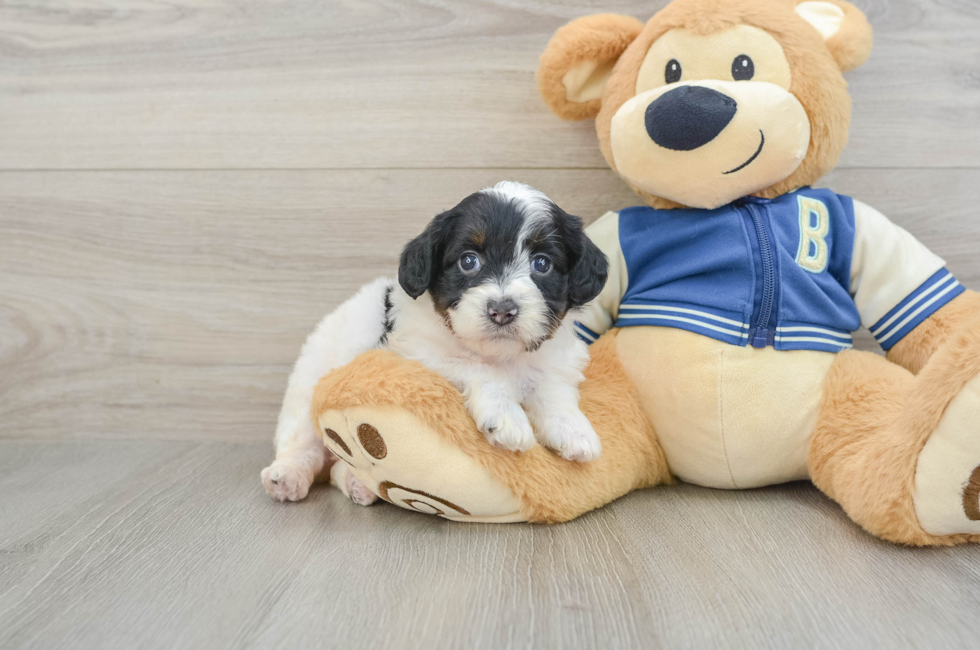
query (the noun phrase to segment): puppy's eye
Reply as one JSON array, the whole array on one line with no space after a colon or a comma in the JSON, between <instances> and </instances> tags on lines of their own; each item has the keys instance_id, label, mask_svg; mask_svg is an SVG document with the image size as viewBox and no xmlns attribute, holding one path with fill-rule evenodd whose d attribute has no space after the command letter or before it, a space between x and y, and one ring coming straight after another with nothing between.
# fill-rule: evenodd
<instances>
[{"instance_id":1,"label":"puppy's eye","mask_svg":"<svg viewBox=\"0 0 980 650\"><path fill-rule=\"evenodd\" d=\"M459 262L460 269L464 272L471 273L480 269L480 259L474 252L466 252L460 257Z\"/></svg>"},{"instance_id":2,"label":"puppy's eye","mask_svg":"<svg viewBox=\"0 0 980 650\"><path fill-rule=\"evenodd\" d=\"M550 259L543 255L537 255L531 259L531 267L534 272L543 274L548 272L551 268L552 265Z\"/></svg>"},{"instance_id":3,"label":"puppy's eye","mask_svg":"<svg viewBox=\"0 0 980 650\"><path fill-rule=\"evenodd\" d=\"M667 64L665 74L665 79L667 84L678 82L682 76L682 68L680 63L676 59L672 59Z\"/></svg>"},{"instance_id":4,"label":"puppy's eye","mask_svg":"<svg viewBox=\"0 0 980 650\"><path fill-rule=\"evenodd\" d=\"M746 80L750 80L754 77L755 71L753 59L746 55L739 55L734 61L732 65L732 73L734 80L739 81Z\"/></svg>"}]
</instances>

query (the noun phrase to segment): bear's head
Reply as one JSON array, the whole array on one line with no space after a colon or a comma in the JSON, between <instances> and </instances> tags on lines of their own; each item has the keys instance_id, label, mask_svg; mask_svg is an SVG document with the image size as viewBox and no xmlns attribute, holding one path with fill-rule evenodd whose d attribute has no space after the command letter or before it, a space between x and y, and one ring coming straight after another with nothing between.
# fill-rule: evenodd
<instances>
[{"instance_id":1,"label":"bear's head","mask_svg":"<svg viewBox=\"0 0 980 650\"><path fill-rule=\"evenodd\" d=\"M815 182L834 167L847 140L851 105L843 73L866 62L872 47L872 28L863 14L851 4L840 0L674 0L645 24L632 18L609 14L586 16L567 24L556 33L542 56L537 78L541 94L557 116L571 120L594 119L603 154L608 163L647 203L656 208L690 207L712 209L748 195L771 199Z\"/></svg>"}]
</instances>

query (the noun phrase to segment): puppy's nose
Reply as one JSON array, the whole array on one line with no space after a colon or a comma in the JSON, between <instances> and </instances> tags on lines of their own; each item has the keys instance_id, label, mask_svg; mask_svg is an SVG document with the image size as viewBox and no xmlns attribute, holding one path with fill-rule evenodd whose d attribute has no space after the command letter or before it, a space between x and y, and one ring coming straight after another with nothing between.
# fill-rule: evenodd
<instances>
[{"instance_id":1,"label":"puppy's nose","mask_svg":"<svg viewBox=\"0 0 980 650\"><path fill-rule=\"evenodd\" d=\"M510 298L506 298L501 300L490 300L487 304L487 313L489 318L495 323L500 326L506 325L512 322L516 317L518 313L518 308L516 303Z\"/></svg>"},{"instance_id":2,"label":"puppy's nose","mask_svg":"<svg viewBox=\"0 0 980 650\"><path fill-rule=\"evenodd\" d=\"M702 86L683 86L666 93L650 104L645 112L645 124L648 135L658 145L669 150L690 151L697 149L714 140L731 122L737 111L737 101L722 93Z\"/></svg>"}]
</instances>

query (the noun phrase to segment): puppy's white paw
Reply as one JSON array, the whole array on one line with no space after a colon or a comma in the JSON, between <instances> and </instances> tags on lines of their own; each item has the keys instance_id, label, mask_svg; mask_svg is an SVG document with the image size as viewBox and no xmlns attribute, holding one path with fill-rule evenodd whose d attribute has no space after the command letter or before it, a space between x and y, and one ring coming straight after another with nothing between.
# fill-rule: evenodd
<instances>
[{"instance_id":1,"label":"puppy's white paw","mask_svg":"<svg viewBox=\"0 0 980 650\"><path fill-rule=\"evenodd\" d=\"M346 496L356 504L363 506L368 506L374 503L378 497L364 484L357 478L346 463L342 462L337 462L331 467L330 472L331 484L335 486Z\"/></svg>"},{"instance_id":2,"label":"puppy's white paw","mask_svg":"<svg viewBox=\"0 0 980 650\"><path fill-rule=\"evenodd\" d=\"M370 506L379 498L351 472L348 472L346 479L346 490L349 497L354 503L363 506Z\"/></svg>"},{"instance_id":3,"label":"puppy's white paw","mask_svg":"<svg viewBox=\"0 0 980 650\"><path fill-rule=\"evenodd\" d=\"M504 402L495 412L488 409L482 420L477 420L479 429L493 446L506 450L524 452L532 448L535 442L533 430L523 409L519 404L512 402Z\"/></svg>"},{"instance_id":4,"label":"puppy's white paw","mask_svg":"<svg viewBox=\"0 0 980 650\"><path fill-rule=\"evenodd\" d=\"M271 496L280 502L301 500L307 496L313 478L309 472L298 466L280 461L276 461L261 472L261 477L264 487Z\"/></svg>"},{"instance_id":5,"label":"puppy's white paw","mask_svg":"<svg viewBox=\"0 0 980 650\"><path fill-rule=\"evenodd\" d=\"M569 414L561 413L551 413L543 419L538 431L540 441L544 446L557 452L561 457L571 461L582 462L588 462L596 460L600 457L602 450L601 442L588 419L579 412Z\"/></svg>"}]
</instances>

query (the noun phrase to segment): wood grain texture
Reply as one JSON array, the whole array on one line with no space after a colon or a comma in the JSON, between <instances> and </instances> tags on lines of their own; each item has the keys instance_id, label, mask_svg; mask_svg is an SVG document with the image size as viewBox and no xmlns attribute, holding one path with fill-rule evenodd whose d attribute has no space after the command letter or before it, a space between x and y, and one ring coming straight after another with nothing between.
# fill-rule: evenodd
<instances>
[{"instance_id":1,"label":"wood grain texture","mask_svg":"<svg viewBox=\"0 0 980 650\"><path fill-rule=\"evenodd\" d=\"M598 512L562 526L452 524L383 504L367 508L356 507L335 490L314 489L308 502L284 505L271 502L257 481L257 470L269 455L265 444L128 441L0 442L0 647L12 649L247 648L523 648L750 647L755 648L972 647L979 633L980 547L910 551L878 541L854 526L839 509L806 483L736 493L684 486L635 493Z\"/></svg>"},{"instance_id":2,"label":"wood grain texture","mask_svg":"<svg viewBox=\"0 0 980 650\"><path fill-rule=\"evenodd\" d=\"M399 249L435 214L476 189L506 178L530 182L588 221L637 200L605 166L591 124L560 122L538 100L532 73L550 33L569 19L603 10L648 17L668 0L529 0L211 0L67 0L57 3L0 3L0 649L97 648L626 648L631 647L972 648L980 636L980 548L907 550L870 538L809 484L727 493L688 486L639 492L565 526L453 525L384 505L362 509L322 486L301 504L274 504L261 489L257 473L273 456L269 442L289 367L312 324L366 281L393 272ZM980 288L976 189L980 184L980 5L974 0L855 0L876 26L877 47L869 65L848 75L855 102L854 125L840 170L820 183L873 204L945 257L963 283Z\"/></svg>"},{"instance_id":3,"label":"wood grain texture","mask_svg":"<svg viewBox=\"0 0 980 650\"><path fill-rule=\"evenodd\" d=\"M636 199L610 171L564 170L355 171L289 172L85 172L0 174L0 315L0 437L82 437L258 440L270 437L288 372L306 335L323 315L375 276L394 273L400 248L434 215L472 191L504 178L518 178L540 187L568 209L591 220L605 211L632 205ZM963 283L980 287L980 266L974 250L980 234L972 188L980 184L980 170L840 171L825 180L830 187L859 196L904 225L945 258Z\"/></svg>"},{"instance_id":4,"label":"wood grain texture","mask_svg":"<svg viewBox=\"0 0 980 650\"><path fill-rule=\"evenodd\" d=\"M0 169L408 168L555 167L604 168L591 124L566 124L551 115L537 95L533 74L549 35L570 19L601 10L648 18L668 0L623 0L615 3L485 0L424 1L420 0L297 0L133 1L68 0L58 3L0 4ZM842 167L975 167L980 139L980 7L971 0L855 0L876 27L877 47L870 63L849 75L856 108L852 142L842 159Z\"/></svg>"}]
</instances>

